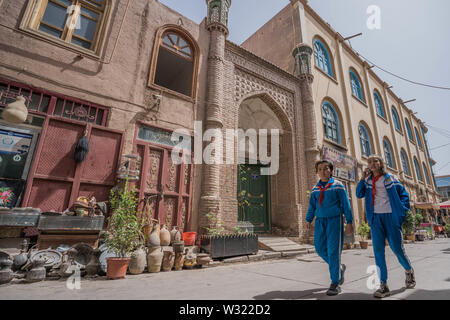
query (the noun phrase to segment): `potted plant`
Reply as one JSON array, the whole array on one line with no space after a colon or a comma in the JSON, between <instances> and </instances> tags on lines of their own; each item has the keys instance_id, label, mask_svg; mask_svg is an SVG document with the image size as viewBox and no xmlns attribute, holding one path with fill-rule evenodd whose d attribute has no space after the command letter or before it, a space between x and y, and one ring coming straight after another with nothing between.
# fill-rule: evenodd
<instances>
[{"instance_id":1,"label":"potted plant","mask_svg":"<svg viewBox=\"0 0 450 320\"><path fill-rule=\"evenodd\" d=\"M357 234L361 236L362 240L360 241L360 245L361 249L367 249L368 247L368 242L366 241L365 240L370 231L370 229L369 225L365 222L361 222L357 229Z\"/></svg>"},{"instance_id":2,"label":"potted plant","mask_svg":"<svg viewBox=\"0 0 450 320\"><path fill-rule=\"evenodd\" d=\"M415 228L415 224L414 217L410 209L406 213L404 222L403 222L402 226L402 230L405 236L406 241L407 240L414 241L415 239L415 234L414 236Z\"/></svg>"},{"instance_id":3,"label":"potted plant","mask_svg":"<svg viewBox=\"0 0 450 320\"><path fill-rule=\"evenodd\" d=\"M450 224L446 224L444 227L444 229L447 235L447 237L450 237Z\"/></svg>"},{"instance_id":4,"label":"potted plant","mask_svg":"<svg viewBox=\"0 0 450 320\"><path fill-rule=\"evenodd\" d=\"M109 225L105 243L109 251L113 252L118 256L107 259L107 279L117 279L124 278L130 261L130 254L139 246L141 239L141 226L137 214L137 208L138 200L134 189L134 185L131 189L127 180L123 189L116 191L113 189L110 193L110 203L112 211L112 216L108 219Z\"/></svg>"}]
</instances>

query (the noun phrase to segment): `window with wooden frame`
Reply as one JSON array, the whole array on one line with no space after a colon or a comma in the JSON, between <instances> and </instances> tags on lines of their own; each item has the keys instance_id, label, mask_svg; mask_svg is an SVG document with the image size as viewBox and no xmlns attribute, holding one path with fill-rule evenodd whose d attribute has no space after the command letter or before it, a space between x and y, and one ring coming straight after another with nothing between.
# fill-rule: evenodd
<instances>
[{"instance_id":1,"label":"window with wooden frame","mask_svg":"<svg viewBox=\"0 0 450 320\"><path fill-rule=\"evenodd\" d=\"M108 0L31 0L24 17L21 28L34 32L48 39L54 40L58 39L60 43L68 44L91 51L98 55L103 45L110 13L112 1Z\"/></svg>"},{"instance_id":2,"label":"window with wooden frame","mask_svg":"<svg viewBox=\"0 0 450 320\"><path fill-rule=\"evenodd\" d=\"M158 31L155 43L150 78L150 84L159 88L163 88L195 99L195 92L197 75L198 55L199 50L196 43L188 33L178 27L165 27Z\"/></svg>"}]
</instances>

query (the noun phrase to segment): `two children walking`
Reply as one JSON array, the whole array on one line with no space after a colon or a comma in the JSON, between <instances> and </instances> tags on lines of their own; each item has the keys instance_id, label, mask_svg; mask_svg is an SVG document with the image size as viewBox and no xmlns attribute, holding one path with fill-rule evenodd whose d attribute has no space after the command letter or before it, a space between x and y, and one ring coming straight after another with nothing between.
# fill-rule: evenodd
<instances>
[{"instance_id":1,"label":"two children walking","mask_svg":"<svg viewBox=\"0 0 450 320\"><path fill-rule=\"evenodd\" d=\"M385 172L383 158L373 155L368 158L369 167L364 172L362 178L357 185L356 194L357 198L365 198L366 217L371 229L375 261L379 270L378 274L380 278L380 288L374 293L375 297L382 298L391 294L387 285L387 271L385 257L385 239L387 239L392 250L405 270L406 274L406 288L413 288L416 283L410 261L405 252L402 242L401 228L406 212L409 208L409 196L403 185L394 177ZM315 217L314 242L317 254L329 265L331 284L326 295L338 295L341 291L340 285L344 282L345 265L341 263L341 255L344 237L343 215L347 223L345 233L349 234L353 233L353 218L347 193L343 185L332 177L333 164L323 159L315 164L316 172L320 179L311 191L309 206L306 218L308 230Z\"/></svg>"}]
</instances>

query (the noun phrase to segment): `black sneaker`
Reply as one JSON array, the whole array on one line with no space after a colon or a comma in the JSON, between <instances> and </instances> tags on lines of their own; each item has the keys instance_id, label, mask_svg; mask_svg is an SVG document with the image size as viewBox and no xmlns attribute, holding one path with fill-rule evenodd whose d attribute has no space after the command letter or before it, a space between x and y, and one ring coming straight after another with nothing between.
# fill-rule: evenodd
<instances>
[{"instance_id":1,"label":"black sneaker","mask_svg":"<svg viewBox=\"0 0 450 320\"><path fill-rule=\"evenodd\" d=\"M340 283L338 284L342 285L344 282L344 275L346 270L346 266L347 265L343 264L341 266L341 276Z\"/></svg>"},{"instance_id":2,"label":"black sneaker","mask_svg":"<svg viewBox=\"0 0 450 320\"><path fill-rule=\"evenodd\" d=\"M383 298L390 295L390 292L388 287L387 284L381 282L380 287L374 294L374 297L381 298Z\"/></svg>"},{"instance_id":3,"label":"black sneaker","mask_svg":"<svg viewBox=\"0 0 450 320\"><path fill-rule=\"evenodd\" d=\"M333 296L339 294L341 291L341 289L339 285L337 284L331 284L330 287L326 293L329 296Z\"/></svg>"},{"instance_id":4,"label":"black sneaker","mask_svg":"<svg viewBox=\"0 0 450 320\"><path fill-rule=\"evenodd\" d=\"M414 270L412 268L410 272L407 271L405 272L406 276L405 284L407 289L411 289L415 287L416 283L414 274Z\"/></svg>"}]
</instances>

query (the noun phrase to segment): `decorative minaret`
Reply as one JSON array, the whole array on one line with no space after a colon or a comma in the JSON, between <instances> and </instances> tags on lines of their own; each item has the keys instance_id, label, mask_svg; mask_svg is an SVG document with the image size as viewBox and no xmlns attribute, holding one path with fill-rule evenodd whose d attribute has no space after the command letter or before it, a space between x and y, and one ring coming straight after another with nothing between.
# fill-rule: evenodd
<instances>
[{"instance_id":1,"label":"decorative minaret","mask_svg":"<svg viewBox=\"0 0 450 320\"><path fill-rule=\"evenodd\" d=\"M314 78L312 74L311 61L313 50L308 44L302 43L295 47L293 54L296 66L296 74L299 78L302 103L305 148L306 154L306 160L307 182L310 189L317 181L314 165L316 161L320 159L320 153L318 143L316 123L316 114L313 97L312 83ZM307 232L305 227L303 227L301 237L303 241L311 242L311 234Z\"/></svg>"},{"instance_id":2,"label":"decorative minaret","mask_svg":"<svg viewBox=\"0 0 450 320\"><path fill-rule=\"evenodd\" d=\"M206 0L208 8L207 25L207 29L210 33L210 43L208 61L208 81L206 108L206 117L204 126L204 130L213 129L221 132L223 126L222 117L224 86L224 77L225 69L224 65L225 49L225 43L228 32L228 14L231 4L231 0ZM202 234L210 224L206 216L208 213L213 215L219 221L221 221L220 198L220 164L203 164L203 171L202 192L200 200L199 230Z\"/></svg>"}]
</instances>

